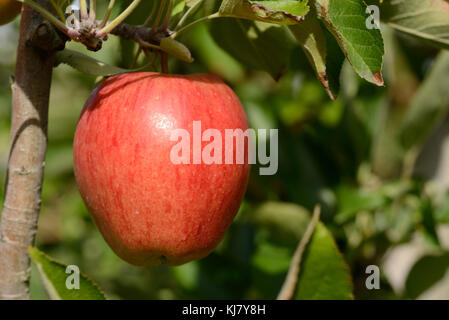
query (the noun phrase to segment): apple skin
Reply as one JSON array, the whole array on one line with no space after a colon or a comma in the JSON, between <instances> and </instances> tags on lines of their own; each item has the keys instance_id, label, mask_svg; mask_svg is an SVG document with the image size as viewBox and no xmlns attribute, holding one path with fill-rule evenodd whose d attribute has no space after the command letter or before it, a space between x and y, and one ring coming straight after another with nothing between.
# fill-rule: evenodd
<instances>
[{"instance_id":1,"label":"apple skin","mask_svg":"<svg viewBox=\"0 0 449 320\"><path fill-rule=\"evenodd\" d=\"M21 9L21 3L15 0L0 0L0 25L3 25L10 22L20 13Z\"/></svg>"},{"instance_id":2,"label":"apple skin","mask_svg":"<svg viewBox=\"0 0 449 320\"><path fill-rule=\"evenodd\" d=\"M112 77L103 82L89 97L78 122L74 139L74 171L79 190L89 212L106 241L117 255L131 264L139 266L164 264L178 265L205 257L218 245L238 210L246 188L250 167L247 161L243 164L173 164L170 160L170 149L179 141L170 141L170 130L177 128L186 129L193 138L193 121L201 120L203 133L208 128L218 129L224 137L224 129L248 129L246 115L238 98L232 90L216 76L201 74L183 76L154 73L131 73ZM203 147L210 142L201 142Z\"/></svg>"}]
</instances>

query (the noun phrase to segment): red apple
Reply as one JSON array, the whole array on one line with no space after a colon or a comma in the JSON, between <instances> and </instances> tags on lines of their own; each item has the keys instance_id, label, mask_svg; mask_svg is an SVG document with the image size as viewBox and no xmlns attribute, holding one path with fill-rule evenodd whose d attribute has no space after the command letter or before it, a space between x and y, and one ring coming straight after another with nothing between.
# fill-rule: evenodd
<instances>
[{"instance_id":1,"label":"red apple","mask_svg":"<svg viewBox=\"0 0 449 320\"><path fill-rule=\"evenodd\" d=\"M248 129L246 115L238 98L228 86L215 76L203 74L182 76L153 73L132 73L112 77L103 82L91 95L86 104L77 125L74 141L74 169L77 183L83 199L96 224L107 242L119 257L134 265L156 265L160 264L177 265L205 257L217 246L235 216L245 191L250 167L249 163L241 164L192 164L174 164L170 158L171 148L180 141L171 141L170 136L173 129L185 129L193 136L193 121L200 121L203 131L210 128L217 129L224 135L225 129ZM200 142L201 148L209 143Z\"/></svg>"}]
</instances>

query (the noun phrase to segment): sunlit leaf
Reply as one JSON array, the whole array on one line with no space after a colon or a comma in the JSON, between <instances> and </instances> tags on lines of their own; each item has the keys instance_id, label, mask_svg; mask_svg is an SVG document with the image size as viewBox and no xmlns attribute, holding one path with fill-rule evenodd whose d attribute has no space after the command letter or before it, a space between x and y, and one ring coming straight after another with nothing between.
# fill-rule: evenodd
<instances>
[{"instance_id":1,"label":"sunlit leaf","mask_svg":"<svg viewBox=\"0 0 449 320\"><path fill-rule=\"evenodd\" d=\"M313 235L302 258L297 290L295 299L306 300L332 300L336 299L340 300L353 299L353 288L350 270L339 251L331 234L322 223L318 223L316 227Z\"/></svg>"},{"instance_id":2,"label":"sunlit leaf","mask_svg":"<svg viewBox=\"0 0 449 320\"><path fill-rule=\"evenodd\" d=\"M382 36L379 30L375 28L371 29L367 29L366 22L367 16L365 12L366 6L362 0L341 0L337 1L325 0L314 0L317 12L330 32L334 35L343 51L357 73L360 76L368 81L380 86L384 85L382 74L382 67L384 52L384 48Z\"/></svg>"},{"instance_id":3,"label":"sunlit leaf","mask_svg":"<svg viewBox=\"0 0 449 320\"><path fill-rule=\"evenodd\" d=\"M66 273L67 265L57 262L49 257L44 253L34 247L29 247L29 253L32 261L36 264L45 287L51 299L56 300L106 300L103 292L98 285L85 275L81 273L79 275L79 289L75 288L69 289L66 283L71 272Z\"/></svg>"}]
</instances>

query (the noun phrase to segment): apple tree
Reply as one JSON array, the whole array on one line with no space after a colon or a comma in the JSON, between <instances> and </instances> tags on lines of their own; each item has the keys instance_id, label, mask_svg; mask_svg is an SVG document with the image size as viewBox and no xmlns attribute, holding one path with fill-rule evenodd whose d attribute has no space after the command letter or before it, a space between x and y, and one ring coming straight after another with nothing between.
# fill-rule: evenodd
<instances>
[{"instance_id":1,"label":"apple tree","mask_svg":"<svg viewBox=\"0 0 449 320\"><path fill-rule=\"evenodd\" d=\"M375 225L373 216L379 211L386 212L419 211L423 216L409 223L423 224L426 235L438 243L432 209L438 206L432 197L414 197L425 189L413 180L411 171L423 144L447 113L449 94L447 89L449 34L449 3L445 0L392 1L388 0L285 0L265 1L235 0L111 0L107 1L25 0L0 1L0 24L13 19L22 3L16 65L11 81L12 92L10 145L0 226L0 299L29 299L30 265L32 260L38 269L51 299L105 299L103 291L84 274L80 275L80 290L68 290L68 266L54 260L34 246L42 200L42 190L48 145L49 105L54 69L66 64L76 70L80 77L95 77L95 84L100 87L118 75L151 72L158 74L210 72L220 74L228 83L246 73L257 72L273 83L288 83L291 88L302 79L291 75L292 70L313 74L316 78L301 99L307 103L323 93L328 97L310 103L316 110L300 110L295 105L282 109L280 131L289 133L282 137L279 157L286 159L277 177L259 177L252 172L248 184L248 199L243 200L237 219L238 227L231 228L223 243L242 241L252 232L265 241L249 254L234 253L233 259L256 266L261 273L281 275L269 297L281 299L354 299L354 276L349 267L362 242L390 236L395 220L386 213ZM428 50L433 64L418 80L403 61L396 37L412 39ZM345 127L332 137L332 130L322 128L308 137L306 144L296 130L321 115L324 122L344 118L343 104L349 105L345 120L353 131L348 135ZM250 98L243 102L251 126L261 128L270 123L273 110L255 110ZM269 99L262 85L248 89L242 84L237 96L259 95L260 99ZM119 57L114 63L104 62L102 53L110 44ZM319 169L313 163L313 155L334 159ZM335 182L349 172L358 187ZM370 225L366 234L360 235L360 216L366 216ZM327 145L329 149L316 148L314 155L306 145ZM350 250L342 255L341 237ZM350 170L343 165L344 161L354 163ZM329 171L334 170L342 174L337 178ZM250 225L252 231L239 233ZM376 110L361 105L380 106ZM322 87L319 91L314 90L316 83Z\"/></svg>"}]
</instances>

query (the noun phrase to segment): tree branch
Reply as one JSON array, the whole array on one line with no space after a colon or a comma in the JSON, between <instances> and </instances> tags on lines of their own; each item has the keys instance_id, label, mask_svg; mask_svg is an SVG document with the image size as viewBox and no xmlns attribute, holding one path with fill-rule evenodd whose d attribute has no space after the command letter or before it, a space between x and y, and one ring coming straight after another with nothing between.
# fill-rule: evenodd
<instances>
[{"instance_id":1,"label":"tree branch","mask_svg":"<svg viewBox=\"0 0 449 320\"><path fill-rule=\"evenodd\" d=\"M12 105L11 142L7 176L5 186L5 195L0 224L0 299L29 299L30 260L27 251L28 246L33 245L37 228L37 224L41 201L41 193L47 144L47 134L48 106L54 56L54 51L64 47L64 42L54 28L35 11L28 6L24 5L22 16L16 66L16 76L12 84ZM38 4L50 10L49 0L35 0Z\"/></svg>"},{"instance_id":2,"label":"tree branch","mask_svg":"<svg viewBox=\"0 0 449 320\"><path fill-rule=\"evenodd\" d=\"M158 45L162 38L170 36L174 32L167 29L161 28L158 30L152 31L152 28L148 28L144 26L135 26L123 23L117 26L116 28L111 31L111 34L118 36L126 40L131 40L139 43L142 40L146 42Z\"/></svg>"}]
</instances>

